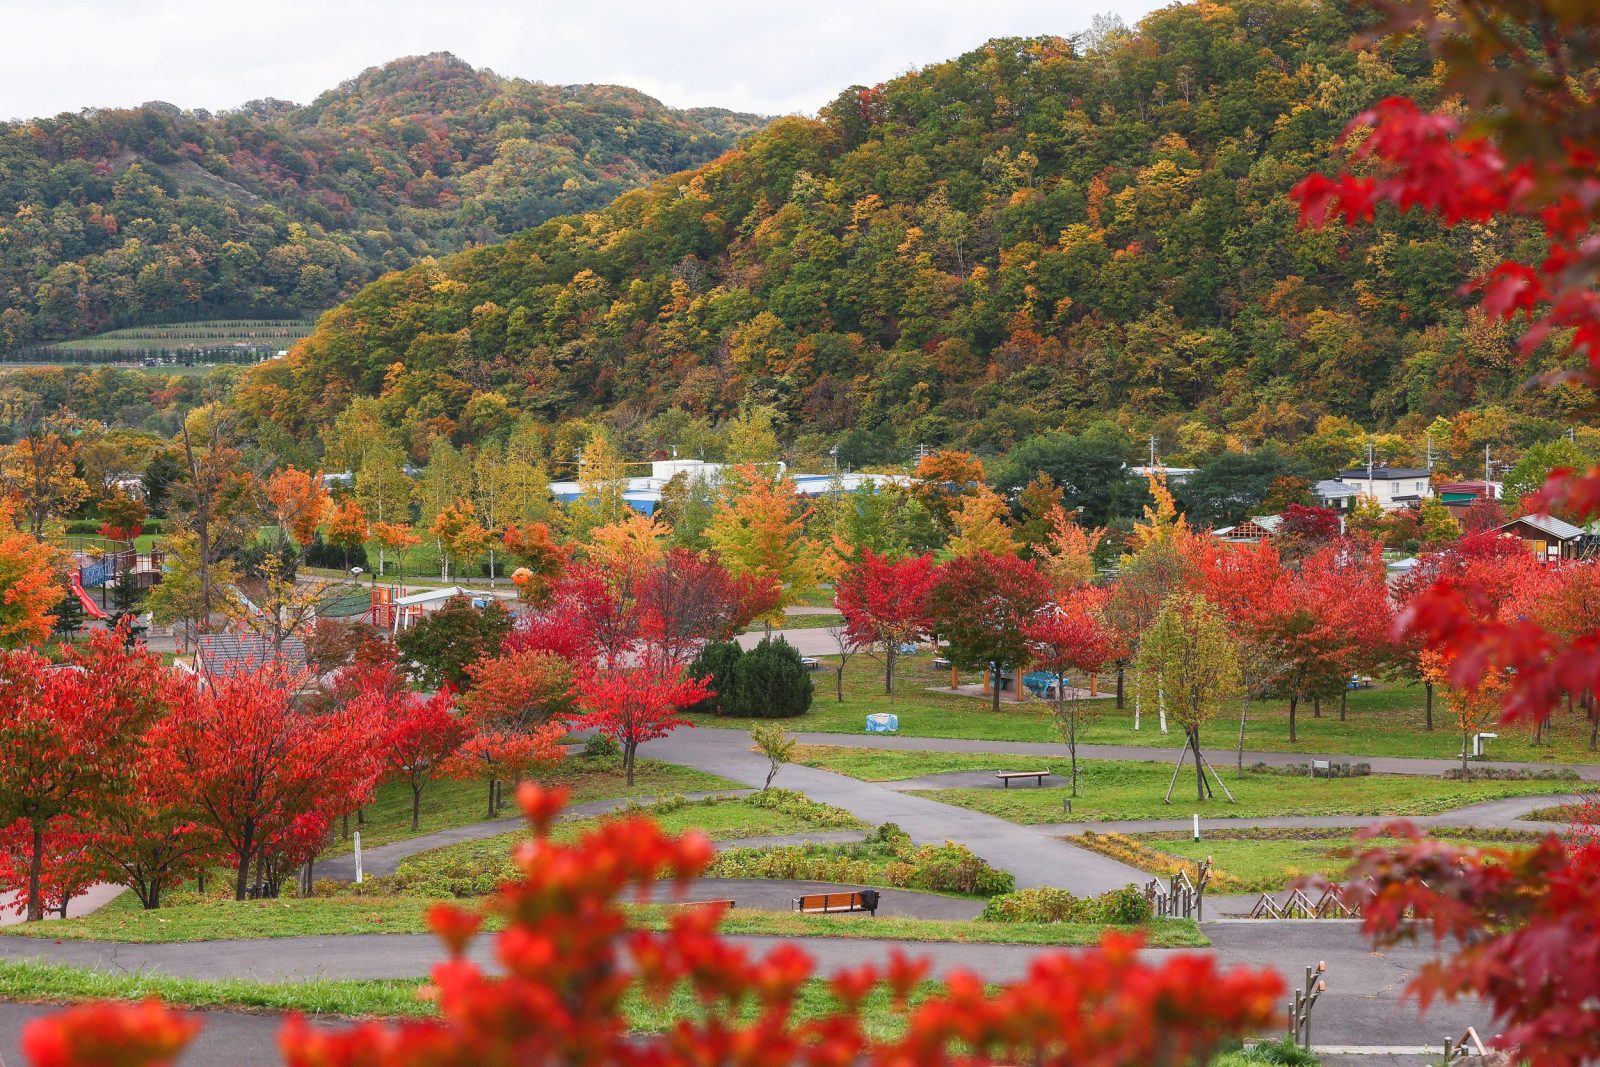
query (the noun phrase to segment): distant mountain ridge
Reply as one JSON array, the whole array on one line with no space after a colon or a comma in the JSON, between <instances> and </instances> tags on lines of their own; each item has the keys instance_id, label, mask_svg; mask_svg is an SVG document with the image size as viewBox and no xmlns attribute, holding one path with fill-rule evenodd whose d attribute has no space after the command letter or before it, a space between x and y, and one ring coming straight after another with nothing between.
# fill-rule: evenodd
<instances>
[{"instance_id":1,"label":"distant mountain ridge","mask_svg":"<svg viewBox=\"0 0 1600 1067\"><path fill-rule=\"evenodd\" d=\"M1311 171L1332 167L1349 118L1387 95L1439 98L1427 50L1417 41L1351 46L1375 16L1337 0L1208 0L1160 8L1131 29L1111 25L1087 36L1002 39L878 85L848 87L815 118L782 117L699 170L622 195L611 205L382 279L327 315L287 358L250 373L236 398L250 413L306 440L358 397L376 397L387 424L404 428L418 457L440 433L464 445L516 422L591 418L634 429L669 411L720 420L751 404L774 407L789 434L823 450L847 433L871 439L852 454L904 455L921 443L1002 451L1033 435L1108 420L1203 451L1308 435L1325 416L1422 433L1436 416L1496 405L1547 418L1561 398L1519 386L1546 358L1520 362L1513 329L1467 308L1456 292L1479 264L1527 236L1511 224L1483 227L1470 243L1416 214L1380 213L1377 227L1301 231L1288 190ZM642 436L647 451L672 442Z\"/></svg>"},{"instance_id":2,"label":"distant mountain ridge","mask_svg":"<svg viewBox=\"0 0 1600 1067\"><path fill-rule=\"evenodd\" d=\"M97 109L0 125L0 351L143 321L167 321L216 314L268 314L321 311L387 270L503 238L553 216L599 208L626 190L713 159L766 121L759 116L714 109L675 110L632 88L604 85L555 86L497 75L442 52L372 67L304 105L264 98L218 114L155 101L133 109Z\"/></svg>"}]
</instances>

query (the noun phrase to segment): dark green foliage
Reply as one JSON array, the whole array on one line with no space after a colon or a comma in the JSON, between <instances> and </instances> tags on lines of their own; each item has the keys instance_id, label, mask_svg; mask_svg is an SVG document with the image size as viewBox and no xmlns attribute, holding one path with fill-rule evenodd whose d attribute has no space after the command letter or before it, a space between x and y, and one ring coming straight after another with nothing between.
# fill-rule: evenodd
<instances>
[{"instance_id":1,"label":"dark green foliage","mask_svg":"<svg viewBox=\"0 0 1600 1067\"><path fill-rule=\"evenodd\" d=\"M583 757L594 759L620 757L620 746L615 739L607 735L599 733L593 733L584 742Z\"/></svg>"},{"instance_id":2,"label":"dark green foliage","mask_svg":"<svg viewBox=\"0 0 1600 1067\"><path fill-rule=\"evenodd\" d=\"M1251 516L1279 512L1290 503L1305 503L1293 497L1303 492L1310 474L1299 462L1272 445L1247 453L1226 453L1209 462L1176 489L1176 495L1192 523L1202 526L1217 526L1235 524Z\"/></svg>"},{"instance_id":3,"label":"dark green foliage","mask_svg":"<svg viewBox=\"0 0 1600 1067\"><path fill-rule=\"evenodd\" d=\"M88 617L76 595L69 591L51 610L56 617L53 629L55 633L69 638L77 634L83 627Z\"/></svg>"},{"instance_id":4,"label":"dark green foliage","mask_svg":"<svg viewBox=\"0 0 1600 1067\"><path fill-rule=\"evenodd\" d=\"M511 614L496 601L478 609L467 598L457 598L400 634L395 641L403 661L410 665L413 676L428 690L438 690L447 684L463 690L470 680L465 668L483 657L496 655L512 626Z\"/></svg>"},{"instance_id":5,"label":"dark green foliage","mask_svg":"<svg viewBox=\"0 0 1600 1067\"><path fill-rule=\"evenodd\" d=\"M347 548L325 542L319 532L305 549L304 560L307 566L325 568L344 569L359 566L367 573L371 568L365 546L359 545Z\"/></svg>"},{"instance_id":6,"label":"dark green foliage","mask_svg":"<svg viewBox=\"0 0 1600 1067\"><path fill-rule=\"evenodd\" d=\"M804 714L811 705L813 693L811 674L802 666L800 653L780 637L764 639L754 648L738 657L733 666L732 692L736 702L731 710L724 695L722 711L744 717L767 718L789 718Z\"/></svg>"},{"instance_id":7,"label":"dark green foliage","mask_svg":"<svg viewBox=\"0 0 1600 1067\"><path fill-rule=\"evenodd\" d=\"M706 680L712 694L689 711L717 714L736 714L737 700L735 693L735 669L744 652L735 641L708 643L690 664L687 672L689 677Z\"/></svg>"},{"instance_id":8,"label":"dark green foliage","mask_svg":"<svg viewBox=\"0 0 1600 1067\"><path fill-rule=\"evenodd\" d=\"M1008 495L1018 492L1039 473L1047 474L1063 491L1062 506L1069 511L1082 508L1079 521L1090 526L1107 525L1114 517L1138 513L1138 506L1148 499L1147 485L1127 470L1137 447L1119 427L1103 425L1077 436L1059 433L1036 436L1019 443L1008 455L1005 463L993 472L993 484Z\"/></svg>"},{"instance_id":9,"label":"dark green foliage","mask_svg":"<svg viewBox=\"0 0 1600 1067\"><path fill-rule=\"evenodd\" d=\"M556 215L597 209L632 187L712 159L761 120L714 109L677 112L634 90L613 86L557 86L503 78L441 53L371 68L304 107L264 100L217 116L157 103L0 124L0 292L8 294L0 314L0 350L126 325L320 311L349 296L370 279L419 259L498 239Z\"/></svg>"}]
</instances>

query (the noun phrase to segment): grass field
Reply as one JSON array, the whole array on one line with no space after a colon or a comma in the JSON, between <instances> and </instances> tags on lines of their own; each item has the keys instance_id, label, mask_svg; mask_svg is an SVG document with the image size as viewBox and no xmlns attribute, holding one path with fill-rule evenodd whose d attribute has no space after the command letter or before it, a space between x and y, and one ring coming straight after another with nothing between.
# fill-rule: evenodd
<instances>
[{"instance_id":1,"label":"grass field","mask_svg":"<svg viewBox=\"0 0 1600 1067\"><path fill-rule=\"evenodd\" d=\"M920 795L1023 823L1178 818L1196 812L1215 819L1284 815L1426 815L1500 797L1562 794L1571 788L1571 782L1545 780L1464 782L1415 776L1372 775L1363 777L1307 780L1281 775L1221 770L1238 803L1229 803L1218 789L1215 798L1197 804L1192 769L1180 774L1171 805L1163 801L1172 773L1172 762L1098 761L1080 762L1080 796L1073 800L1070 816L1064 810L1067 787L963 788L921 791ZM1028 756L861 749L805 745L796 753L796 761L871 781L903 780L940 772L1050 769L1058 774L1066 771L1066 760Z\"/></svg>"},{"instance_id":2,"label":"grass field","mask_svg":"<svg viewBox=\"0 0 1600 1067\"><path fill-rule=\"evenodd\" d=\"M49 940L166 943L383 933L427 933L425 914L437 901L417 896L284 898L272 901L199 900L190 895L176 897L173 904L151 912L142 911L133 895L126 893L101 910L81 918L0 928L0 936L35 937ZM877 916L869 919L736 909L725 916L721 928L727 934L790 937L884 938L909 941L1078 946L1096 943L1107 928L1097 924L1055 923L1004 923ZM1146 928L1149 944L1164 947L1202 947L1209 943L1191 922L1158 920ZM630 921L640 929L666 930L675 911L669 906L639 905L629 907ZM504 928L504 919L490 914L484 927L491 931Z\"/></svg>"},{"instance_id":3,"label":"grass field","mask_svg":"<svg viewBox=\"0 0 1600 1067\"><path fill-rule=\"evenodd\" d=\"M998 714L984 700L927 691L932 686L948 685L949 671L934 668L926 653L898 660L895 694L883 694L883 661L867 655L852 656L845 671L845 702L835 702L831 685L820 684L810 712L785 724L794 731L863 733L866 714L895 712L903 736L1060 743L1047 703L1031 700L1020 705L1003 700ZM1339 721L1337 703L1325 707L1319 719L1308 706L1299 709L1296 743L1288 743L1287 706L1280 702L1253 702L1244 734L1246 750L1451 759L1460 759L1461 740L1440 699L1435 702L1435 731L1425 730L1424 691L1418 684L1385 684L1349 693L1346 721ZM1533 745L1525 729L1500 726L1498 739L1487 743L1492 760L1590 764L1600 759L1588 746L1589 726L1580 713L1569 716L1563 709L1554 717L1547 744ZM1126 708L1118 712L1111 698L1083 702L1081 711L1091 716L1080 742L1176 749L1178 738L1160 733L1153 709L1145 709L1140 730L1134 731L1131 694ZM1228 748L1237 745L1239 723L1236 711L1209 724L1202 737L1207 747ZM749 720L701 716L698 725L748 729ZM1115 677L1101 676L1102 691L1114 691ZM831 660L824 660L823 677L832 672Z\"/></svg>"},{"instance_id":4,"label":"grass field","mask_svg":"<svg viewBox=\"0 0 1600 1067\"><path fill-rule=\"evenodd\" d=\"M1197 863L1207 858L1212 859L1214 876L1231 891L1246 892L1276 891L1303 877L1320 876L1335 880L1342 878L1354 853L1364 845L1376 846L1395 842L1381 839L1358 843L1351 832L1329 828L1293 830L1224 830L1209 832L1198 843L1185 833L1157 833L1128 835L1133 841L1171 858ZM1536 835L1452 833L1438 839L1463 846L1515 848L1536 841Z\"/></svg>"},{"instance_id":5,"label":"grass field","mask_svg":"<svg viewBox=\"0 0 1600 1067\"><path fill-rule=\"evenodd\" d=\"M742 784L685 767L648 759L638 760L635 785L629 789L618 758L599 759L581 756L572 756L534 776L543 783L565 785L571 792L571 804L622 797L660 797L683 793L745 788ZM488 819L488 788L486 780L460 780L441 778L429 783L422 796L418 835ZM366 808L364 825L351 818L351 828L360 830L365 848L416 836L410 828L411 792L406 784L393 781L380 787L373 803ZM349 852L350 842L338 840L324 853L325 857ZM500 811L500 817L516 815L516 807L509 804Z\"/></svg>"}]
</instances>

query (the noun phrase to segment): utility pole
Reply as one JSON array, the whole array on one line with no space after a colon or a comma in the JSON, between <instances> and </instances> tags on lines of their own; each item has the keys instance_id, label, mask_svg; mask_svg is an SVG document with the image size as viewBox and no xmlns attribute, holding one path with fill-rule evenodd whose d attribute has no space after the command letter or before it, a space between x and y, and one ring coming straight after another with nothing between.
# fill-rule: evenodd
<instances>
[{"instance_id":1,"label":"utility pole","mask_svg":"<svg viewBox=\"0 0 1600 1067\"><path fill-rule=\"evenodd\" d=\"M1156 435L1152 433L1149 439L1149 467L1153 470L1157 465L1156 453L1157 443Z\"/></svg>"},{"instance_id":2,"label":"utility pole","mask_svg":"<svg viewBox=\"0 0 1600 1067\"><path fill-rule=\"evenodd\" d=\"M1435 459L1432 444L1432 436L1430 432L1426 439L1426 465L1429 472L1433 472Z\"/></svg>"},{"instance_id":3,"label":"utility pole","mask_svg":"<svg viewBox=\"0 0 1600 1067\"><path fill-rule=\"evenodd\" d=\"M1369 485L1367 489L1375 494L1372 484L1374 477L1374 450L1370 439L1367 443L1367 472Z\"/></svg>"},{"instance_id":4,"label":"utility pole","mask_svg":"<svg viewBox=\"0 0 1600 1067\"><path fill-rule=\"evenodd\" d=\"M1491 478L1492 466L1491 451L1491 447L1490 443L1486 442L1484 448L1484 479L1486 491Z\"/></svg>"}]
</instances>

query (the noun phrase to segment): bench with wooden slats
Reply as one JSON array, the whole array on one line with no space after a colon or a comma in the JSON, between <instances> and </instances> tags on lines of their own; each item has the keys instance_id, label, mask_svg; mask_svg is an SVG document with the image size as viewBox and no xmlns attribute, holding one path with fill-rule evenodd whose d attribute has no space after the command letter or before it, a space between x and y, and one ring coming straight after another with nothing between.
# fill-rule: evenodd
<instances>
[{"instance_id":1,"label":"bench with wooden slats","mask_svg":"<svg viewBox=\"0 0 1600 1067\"><path fill-rule=\"evenodd\" d=\"M864 890L847 893L830 893L805 895L793 899L794 911L804 913L823 913L866 912L875 915L880 895L874 890Z\"/></svg>"},{"instance_id":2,"label":"bench with wooden slats","mask_svg":"<svg viewBox=\"0 0 1600 1067\"><path fill-rule=\"evenodd\" d=\"M1047 770L1039 771L1004 771L996 772L995 778L1002 780L1004 788L1009 788L1009 780L1020 778L1035 778L1037 786L1042 786L1042 779L1053 773Z\"/></svg>"}]
</instances>

